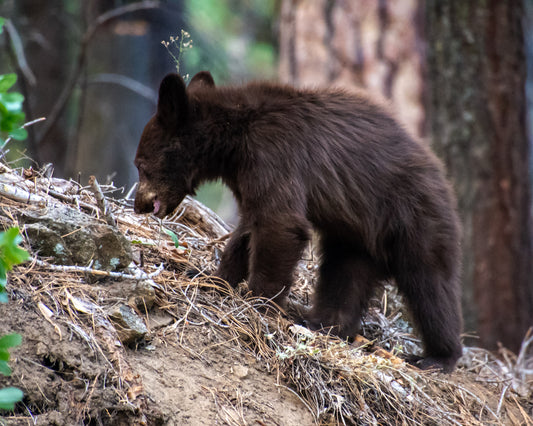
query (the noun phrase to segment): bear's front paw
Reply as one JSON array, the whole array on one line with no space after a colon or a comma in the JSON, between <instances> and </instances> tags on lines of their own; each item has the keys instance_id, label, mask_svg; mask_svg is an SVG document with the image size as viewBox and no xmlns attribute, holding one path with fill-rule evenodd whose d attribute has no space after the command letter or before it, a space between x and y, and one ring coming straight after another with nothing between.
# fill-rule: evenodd
<instances>
[{"instance_id":1,"label":"bear's front paw","mask_svg":"<svg viewBox=\"0 0 533 426\"><path fill-rule=\"evenodd\" d=\"M193 266L190 266L185 272L185 276L190 279L201 278L206 278L211 276L210 272L205 270L201 270Z\"/></svg>"},{"instance_id":2,"label":"bear's front paw","mask_svg":"<svg viewBox=\"0 0 533 426\"><path fill-rule=\"evenodd\" d=\"M330 335L334 335L340 337L344 339L351 336L342 336L342 333L340 331L340 327L336 325L325 325L321 322L317 320L304 319L302 324L310 330L319 332L325 334Z\"/></svg>"},{"instance_id":3,"label":"bear's front paw","mask_svg":"<svg viewBox=\"0 0 533 426\"><path fill-rule=\"evenodd\" d=\"M313 331L317 331L324 334L338 336L344 339L351 336L343 335L343 334L339 325L334 324L334 322L324 321L323 318L312 314L312 310L303 316L303 321L300 323L304 326Z\"/></svg>"},{"instance_id":4,"label":"bear's front paw","mask_svg":"<svg viewBox=\"0 0 533 426\"><path fill-rule=\"evenodd\" d=\"M312 308L304 317L304 325L308 328L314 331L319 331L323 333L335 335L343 339L351 340L357 335L360 330L360 317L351 310L345 310L334 308Z\"/></svg>"},{"instance_id":5,"label":"bear's front paw","mask_svg":"<svg viewBox=\"0 0 533 426\"><path fill-rule=\"evenodd\" d=\"M444 373L450 374L454 370L456 362L457 361L453 358L422 357L420 356L411 355L406 357L406 361L411 365L416 367L422 370L433 370Z\"/></svg>"},{"instance_id":6,"label":"bear's front paw","mask_svg":"<svg viewBox=\"0 0 533 426\"><path fill-rule=\"evenodd\" d=\"M285 305L285 312L290 320L296 324L302 325L307 327L305 323L307 317L310 311L310 307L287 297Z\"/></svg>"}]
</instances>

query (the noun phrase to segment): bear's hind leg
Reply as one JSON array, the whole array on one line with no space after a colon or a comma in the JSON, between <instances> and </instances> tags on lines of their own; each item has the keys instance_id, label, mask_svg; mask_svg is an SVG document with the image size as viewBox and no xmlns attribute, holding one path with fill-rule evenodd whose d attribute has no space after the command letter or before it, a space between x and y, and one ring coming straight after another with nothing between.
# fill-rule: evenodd
<instances>
[{"instance_id":1,"label":"bear's hind leg","mask_svg":"<svg viewBox=\"0 0 533 426\"><path fill-rule=\"evenodd\" d=\"M441 271L435 271L430 268L426 271L424 265L411 263L408 274L399 274L396 278L399 290L404 296L423 341L426 356L415 364L423 369L438 368L446 372L451 372L462 352L460 334L462 322L460 308L458 279L454 274L449 278L444 278Z\"/></svg>"},{"instance_id":2,"label":"bear's hind leg","mask_svg":"<svg viewBox=\"0 0 533 426\"><path fill-rule=\"evenodd\" d=\"M322 256L317 287L315 293L314 304L306 319L309 327L313 329L323 329L331 332L342 338L353 337L360 331L362 314L365 310L372 295L379 282L385 278L370 256L360 249L349 246L337 241L326 241L322 240Z\"/></svg>"}]
</instances>

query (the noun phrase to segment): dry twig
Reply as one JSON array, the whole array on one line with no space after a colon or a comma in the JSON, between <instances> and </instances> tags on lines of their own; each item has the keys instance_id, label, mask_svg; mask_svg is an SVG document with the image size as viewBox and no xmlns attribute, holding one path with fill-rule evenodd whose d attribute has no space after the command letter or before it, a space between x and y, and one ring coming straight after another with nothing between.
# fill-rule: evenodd
<instances>
[{"instance_id":1,"label":"dry twig","mask_svg":"<svg viewBox=\"0 0 533 426\"><path fill-rule=\"evenodd\" d=\"M91 175L89 180L89 184L92 190L96 200L98 208L103 214L107 224L111 226L116 228L117 222L107 201L95 176Z\"/></svg>"}]
</instances>

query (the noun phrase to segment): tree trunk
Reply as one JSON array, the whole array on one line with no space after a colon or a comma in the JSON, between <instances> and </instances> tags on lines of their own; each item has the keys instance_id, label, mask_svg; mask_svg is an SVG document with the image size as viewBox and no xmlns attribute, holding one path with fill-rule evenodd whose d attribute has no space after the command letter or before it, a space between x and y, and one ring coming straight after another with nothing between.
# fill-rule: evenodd
<instances>
[{"instance_id":1,"label":"tree trunk","mask_svg":"<svg viewBox=\"0 0 533 426\"><path fill-rule=\"evenodd\" d=\"M522 22L523 6L521 0L471 2L460 0L435 0L427 3L428 70L428 113L431 136L436 150L445 161L449 172L454 180L464 227L464 306L466 331L478 331L481 346L494 349L498 343L517 351L527 329L533 324L533 298L530 202L528 167L529 152L525 121L525 60L523 46Z\"/></svg>"},{"instance_id":2,"label":"tree trunk","mask_svg":"<svg viewBox=\"0 0 533 426\"><path fill-rule=\"evenodd\" d=\"M167 5L163 8L149 9L121 15L100 27L88 47L86 71L88 79L83 89L84 98L81 103L82 115L80 124L79 137L70 153L70 162L66 175L75 176L79 171L84 184L92 173L102 182L112 181L118 186L128 186L137 181L137 171L133 163L133 157L143 128L147 120L155 111L158 85L165 74L174 70L173 65L161 44L161 40L168 40L170 34L176 35L183 26L183 5L181 1L173 1L171 5ZM106 0L93 0L87 10L87 21L92 24L103 14L116 9ZM142 93L136 89L140 82L145 82Z\"/></svg>"},{"instance_id":3,"label":"tree trunk","mask_svg":"<svg viewBox=\"0 0 533 426\"><path fill-rule=\"evenodd\" d=\"M365 87L375 94L393 100L400 119L415 135L421 135L424 128L422 65L422 53L419 26L419 8L416 1L404 2L389 0L372 1L350 0L283 0L281 10L280 39L280 63L279 72L281 81L300 86L324 86Z\"/></svg>"},{"instance_id":4,"label":"tree trunk","mask_svg":"<svg viewBox=\"0 0 533 426\"><path fill-rule=\"evenodd\" d=\"M14 9L12 16L8 15L17 25L17 29L23 40L23 49L29 65L35 76L35 83L25 81L23 74L19 72L19 83L23 90L26 98L25 107L27 121L40 117L46 117L54 104L68 76L71 64L72 30L70 18L64 2L60 0L52 0L44 2L38 2L31 0L19 0L14 3ZM60 175L64 167L65 155L68 146L67 119L64 115L54 124L44 141L42 137L43 124L36 125L28 128L29 138L28 142L33 151L28 153L37 163L54 162L54 166ZM7 12L11 8L7 5Z\"/></svg>"}]
</instances>

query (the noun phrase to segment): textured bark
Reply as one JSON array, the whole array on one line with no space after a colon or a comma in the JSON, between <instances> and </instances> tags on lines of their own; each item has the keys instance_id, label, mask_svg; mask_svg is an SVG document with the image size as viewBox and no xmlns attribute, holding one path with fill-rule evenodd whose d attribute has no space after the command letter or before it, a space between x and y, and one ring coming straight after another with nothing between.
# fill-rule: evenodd
<instances>
[{"instance_id":1,"label":"textured bark","mask_svg":"<svg viewBox=\"0 0 533 426\"><path fill-rule=\"evenodd\" d=\"M533 297L530 204L528 169L529 152L525 120L525 62L521 19L523 13L522 0L470 2L459 0L435 0L427 3L428 69L428 114L431 136L438 154L445 159L449 173L454 179L464 226L464 300L466 329L478 331L481 346L496 348L498 342L516 351L528 327L533 324Z\"/></svg>"},{"instance_id":2,"label":"textured bark","mask_svg":"<svg viewBox=\"0 0 533 426\"><path fill-rule=\"evenodd\" d=\"M301 86L316 86L335 85L349 87L357 86L365 87L377 95L392 99L400 118L414 134L420 135L423 129L424 114L422 104L422 54L418 22L419 10L416 0L403 1L393 0L286 0L282 1L280 32L280 77L282 81Z\"/></svg>"}]
</instances>

